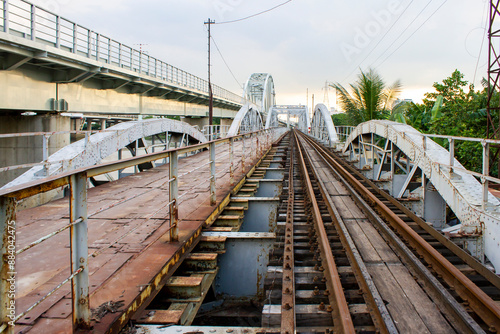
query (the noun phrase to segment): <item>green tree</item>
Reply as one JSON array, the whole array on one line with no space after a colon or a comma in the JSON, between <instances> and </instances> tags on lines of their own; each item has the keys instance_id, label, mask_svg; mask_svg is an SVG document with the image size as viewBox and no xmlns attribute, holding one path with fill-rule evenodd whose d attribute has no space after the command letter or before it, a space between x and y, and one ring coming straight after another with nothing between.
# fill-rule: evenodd
<instances>
[{"instance_id":1,"label":"green tree","mask_svg":"<svg viewBox=\"0 0 500 334\"><path fill-rule=\"evenodd\" d=\"M390 109L394 100L396 99L401 90L401 84L399 80L387 87L381 76L374 69L369 69L368 72L361 71L356 82L350 85L352 92L350 93L339 83L332 85L339 93L340 103L346 113L350 125L356 125L360 123L374 119L386 119L390 117L391 113Z\"/></svg>"}]
</instances>

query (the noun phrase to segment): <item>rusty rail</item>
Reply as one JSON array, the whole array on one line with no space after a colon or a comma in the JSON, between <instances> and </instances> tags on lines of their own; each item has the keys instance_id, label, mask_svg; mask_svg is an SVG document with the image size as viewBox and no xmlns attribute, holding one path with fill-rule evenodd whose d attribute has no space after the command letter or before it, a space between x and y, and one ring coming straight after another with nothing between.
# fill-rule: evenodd
<instances>
[{"instance_id":1,"label":"rusty rail","mask_svg":"<svg viewBox=\"0 0 500 334\"><path fill-rule=\"evenodd\" d=\"M304 177L307 190L307 195L311 201L313 218L318 237L319 244L326 267L324 273L331 288L333 300L332 306L334 311L333 313L334 319L335 332L340 333L355 333L354 325L347 302L345 298L341 281L333 256L332 251L316 199L304 156L300 145L297 144L299 156L299 163ZM298 141L297 135L294 131L294 137L297 143Z\"/></svg>"},{"instance_id":2,"label":"rusty rail","mask_svg":"<svg viewBox=\"0 0 500 334\"><path fill-rule=\"evenodd\" d=\"M492 299L433 247L374 195L359 181L340 164L323 148L308 138L308 139L318 150L322 152L322 155L348 183L398 232L410 245L436 272L463 300L468 302L471 309L488 325L491 332L495 332L500 330L500 305L496 304Z\"/></svg>"},{"instance_id":3,"label":"rusty rail","mask_svg":"<svg viewBox=\"0 0 500 334\"><path fill-rule=\"evenodd\" d=\"M282 293L281 326L281 332L285 334L292 334L296 332L295 299L295 285L294 262L294 196L294 170L293 139L290 142L290 164L288 182L288 194L287 213L285 227L285 238L283 260Z\"/></svg>"}]
</instances>

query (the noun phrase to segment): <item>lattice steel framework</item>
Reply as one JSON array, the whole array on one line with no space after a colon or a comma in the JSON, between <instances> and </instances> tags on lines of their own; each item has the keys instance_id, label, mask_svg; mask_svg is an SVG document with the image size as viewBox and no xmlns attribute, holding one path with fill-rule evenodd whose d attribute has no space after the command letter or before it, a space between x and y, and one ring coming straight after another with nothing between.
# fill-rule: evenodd
<instances>
[{"instance_id":1,"label":"lattice steel framework","mask_svg":"<svg viewBox=\"0 0 500 334\"><path fill-rule=\"evenodd\" d=\"M491 0L490 2L488 38L489 42L488 67L488 89L487 112L487 135L489 139L500 139L500 124L495 124L493 117L494 114L499 114L499 123L500 121L500 105L494 105L492 99L495 93L500 91L500 27L499 23L500 17L500 0ZM493 161L497 160L500 151L500 147L497 146L497 151L493 156ZM499 168L500 173L500 160L498 160Z\"/></svg>"}]
</instances>

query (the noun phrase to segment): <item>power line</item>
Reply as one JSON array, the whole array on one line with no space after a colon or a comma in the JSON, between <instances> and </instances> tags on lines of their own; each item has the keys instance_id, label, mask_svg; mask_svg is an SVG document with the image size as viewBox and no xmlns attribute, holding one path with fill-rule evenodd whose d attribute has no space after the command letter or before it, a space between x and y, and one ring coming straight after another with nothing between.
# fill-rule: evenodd
<instances>
[{"instance_id":1,"label":"power line","mask_svg":"<svg viewBox=\"0 0 500 334\"><path fill-rule=\"evenodd\" d=\"M212 41L213 41L216 48L216 49L221 57L225 65L231 74L234 79L242 90L243 88L243 87L241 83L238 80L229 66L221 52L213 36L211 36Z\"/></svg>"},{"instance_id":2,"label":"power line","mask_svg":"<svg viewBox=\"0 0 500 334\"><path fill-rule=\"evenodd\" d=\"M379 59L383 57L386 53L400 38L416 20L431 3L434 0L430 0L425 6L415 17L406 27L398 36L399 37L395 38L393 42L384 50L376 60L372 62L372 65L376 63Z\"/></svg>"},{"instance_id":3,"label":"power line","mask_svg":"<svg viewBox=\"0 0 500 334\"><path fill-rule=\"evenodd\" d=\"M414 1L415 0L411 0L406 7L400 14L398 17L389 28L377 43L367 54L365 58L359 63L359 65L354 68L350 74L346 76L347 77L341 81L343 82L351 76L362 64L371 54L377 47L391 30L394 26L400 19Z\"/></svg>"},{"instance_id":4,"label":"power line","mask_svg":"<svg viewBox=\"0 0 500 334\"><path fill-rule=\"evenodd\" d=\"M485 26L482 39L479 53L475 68L473 79L473 85L475 82L476 76L479 62L481 57L483 47L486 33L487 29L488 20L485 21ZM483 21L487 8L488 1L485 1L485 7L483 11L483 14L482 19Z\"/></svg>"},{"instance_id":5,"label":"power line","mask_svg":"<svg viewBox=\"0 0 500 334\"><path fill-rule=\"evenodd\" d=\"M271 11L284 5L292 1L293 0L289 0L282 3L264 11L258 13L242 18L234 20L228 21L214 23L217 24L226 24L238 22L252 18L260 15Z\"/></svg>"},{"instance_id":6,"label":"power line","mask_svg":"<svg viewBox=\"0 0 500 334\"><path fill-rule=\"evenodd\" d=\"M414 35L429 19L433 17L436 12L449 0L445 0L427 19L402 43L388 56L378 65L375 67L377 68L379 67L389 58L397 51Z\"/></svg>"}]
</instances>

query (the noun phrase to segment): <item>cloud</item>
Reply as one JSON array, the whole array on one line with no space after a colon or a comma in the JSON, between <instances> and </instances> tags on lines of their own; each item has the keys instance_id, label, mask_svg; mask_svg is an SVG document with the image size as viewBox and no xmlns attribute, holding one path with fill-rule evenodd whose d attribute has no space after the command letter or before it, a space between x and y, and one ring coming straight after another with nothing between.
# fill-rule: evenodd
<instances>
[{"instance_id":1,"label":"cloud","mask_svg":"<svg viewBox=\"0 0 500 334\"><path fill-rule=\"evenodd\" d=\"M285 103L304 95L307 88L318 97L323 95L322 90L325 80L347 84L354 80L359 68L376 67L388 83L399 79L413 92L427 88L431 91L433 82L441 81L457 68L466 74L466 79L473 80L477 59L481 44L485 1L456 0L447 2L438 10L444 0L433 2L424 10L425 3L414 1L402 15L402 11L411 0L356 1L306 0L294 0L288 4L251 19L232 24L213 25L213 35L226 60L241 84L254 72L270 72L275 79L278 102ZM203 23L209 17L219 22L245 17L279 4L283 0L195 0L185 1L163 0L148 0L140 2L129 0L35 0L36 4L54 9L63 16L94 30L135 47L139 44L151 55L199 76L206 77L207 37ZM214 49L213 60L214 83L240 94L241 90ZM347 59L341 45L355 45L356 34L361 31L370 38L351 59ZM476 84L486 73L487 43L484 43ZM408 25L407 30L399 40L389 46ZM390 12L393 6L399 6L400 11ZM406 43L402 44L410 34L414 34ZM421 28L416 29L435 12ZM421 11L421 15L410 25Z\"/></svg>"}]
</instances>

